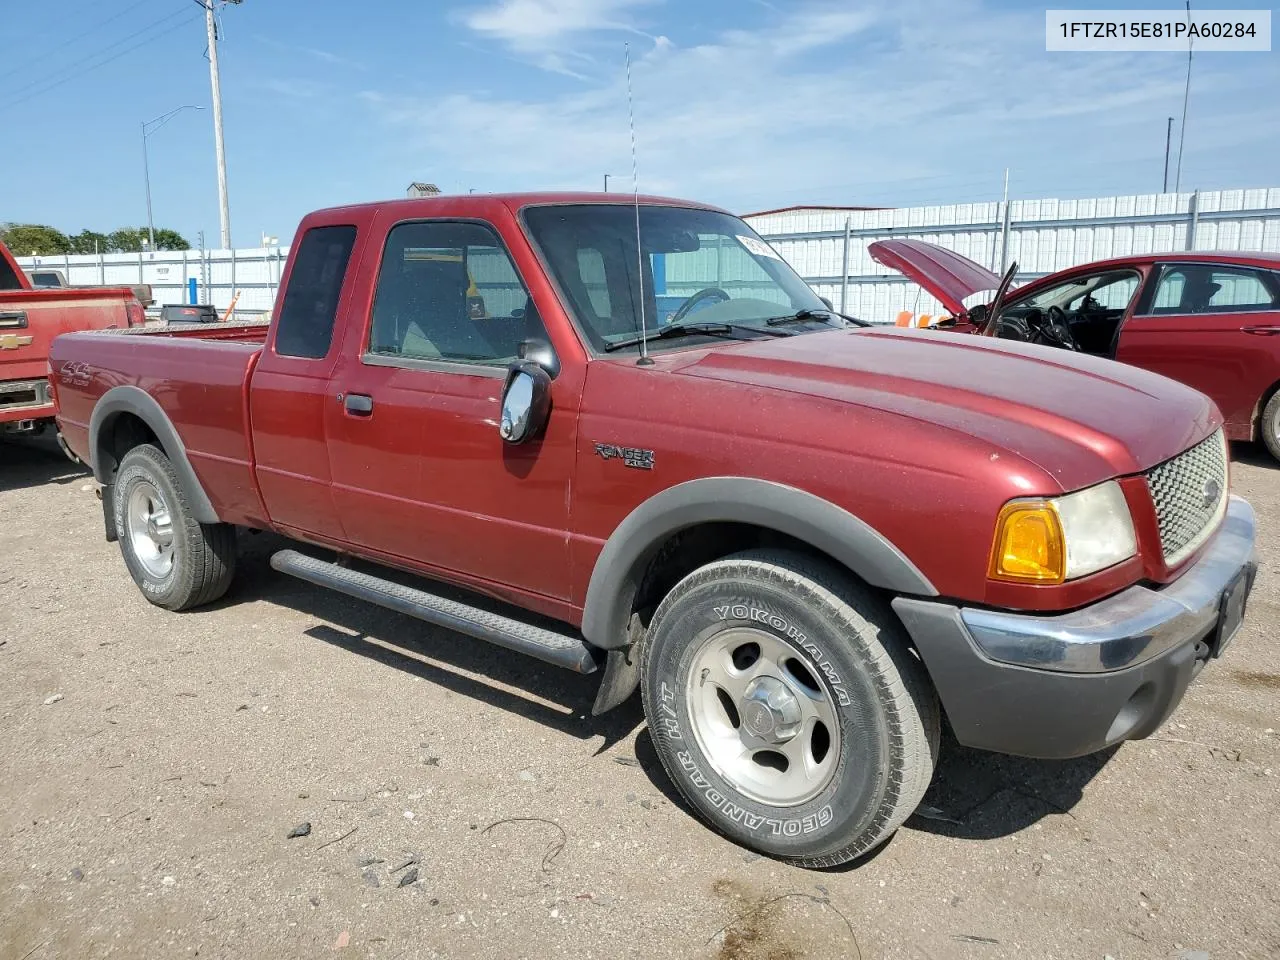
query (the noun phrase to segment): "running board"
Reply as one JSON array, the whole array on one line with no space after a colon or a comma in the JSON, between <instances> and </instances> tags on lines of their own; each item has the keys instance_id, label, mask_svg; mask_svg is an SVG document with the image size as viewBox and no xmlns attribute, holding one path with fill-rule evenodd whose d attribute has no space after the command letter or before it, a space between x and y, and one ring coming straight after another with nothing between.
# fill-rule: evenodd
<instances>
[{"instance_id":1,"label":"running board","mask_svg":"<svg viewBox=\"0 0 1280 960\"><path fill-rule=\"evenodd\" d=\"M341 566L286 549L272 555L270 563L275 570L438 626L456 631L582 674L596 672L597 664L590 649L581 638L571 633L554 631Z\"/></svg>"}]
</instances>

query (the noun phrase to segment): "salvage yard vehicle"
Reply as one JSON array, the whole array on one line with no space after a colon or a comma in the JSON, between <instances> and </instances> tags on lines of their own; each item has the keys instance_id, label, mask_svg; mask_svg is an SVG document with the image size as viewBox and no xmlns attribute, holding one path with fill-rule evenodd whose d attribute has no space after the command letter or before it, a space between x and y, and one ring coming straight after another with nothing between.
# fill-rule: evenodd
<instances>
[{"instance_id":1,"label":"salvage yard vehicle","mask_svg":"<svg viewBox=\"0 0 1280 960\"><path fill-rule=\"evenodd\" d=\"M992 324L990 301L967 309L962 301L998 286L1000 277L946 248L916 240L884 240L869 245L870 256L922 285L953 314L934 327L1053 345L1138 366L1186 383L1212 397L1224 416L1228 440L1261 440L1273 457L1280 460L1280 254L1188 252L1141 254L1081 265L1034 280L1003 299Z\"/></svg>"},{"instance_id":2,"label":"salvage yard vehicle","mask_svg":"<svg viewBox=\"0 0 1280 960\"><path fill-rule=\"evenodd\" d=\"M47 378L49 345L57 334L71 331L104 328L125 328L144 323L143 307L129 288L99 288L87 289L62 287L35 289L6 247L0 242L0 433L37 433L54 423L54 406Z\"/></svg>"},{"instance_id":3,"label":"salvage yard vehicle","mask_svg":"<svg viewBox=\"0 0 1280 960\"><path fill-rule=\"evenodd\" d=\"M623 204L608 193L420 198L318 211L300 224L270 326L75 334L57 339L52 358L63 432L103 485L104 530L147 600L177 611L223 596L235 572L237 527L272 530L307 544L273 554L275 570L582 673L603 672L593 712L615 708L640 688L654 746L676 787L711 825L740 844L804 866L839 865L880 846L915 809L933 774L944 712L961 744L1034 757L1072 757L1153 733L1177 706L1191 680L1237 635L1254 575L1254 511L1228 492L1228 460L1220 413L1206 397L1168 379L1103 360L991 339L845 324L742 220L711 207L654 197ZM679 282L685 301L655 328L654 273Z\"/></svg>"}]
</instances>

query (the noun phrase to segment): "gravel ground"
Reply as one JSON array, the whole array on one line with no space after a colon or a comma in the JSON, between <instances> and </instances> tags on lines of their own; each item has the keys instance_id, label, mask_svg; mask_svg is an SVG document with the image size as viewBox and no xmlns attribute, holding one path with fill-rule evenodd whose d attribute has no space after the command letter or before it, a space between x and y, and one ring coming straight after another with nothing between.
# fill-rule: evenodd
<instances>
[{"instance_id":1,"label":"gravel ground","mask_svg":"<svg viewBox=\"0 0 1280 960\"><path fill-rule=\"evenodd\" d=\"M847 870L808 872L753 855L715 836L684 810L660 769L635 702L601 720L588 717L594 682L276 575L266 563L277 539L242 536L242 568L227 599L202 611L171 615L144 602L102 531L90 480L43 440L0 443L0 958L102 957L441 957L974 958L1267 958L1280 956L1280 816L1280 643L1273 630L1280 602L1280 473L1254 448L1236 449L1235 486L1259 510L1262 567L1247 624L1226 659L1207 668L1158 737L1083 760L1045 764L945 747L928 818L917 816L878 854ZM285 836L307 822L308 836Z\"/></svg>"}]
</instances>

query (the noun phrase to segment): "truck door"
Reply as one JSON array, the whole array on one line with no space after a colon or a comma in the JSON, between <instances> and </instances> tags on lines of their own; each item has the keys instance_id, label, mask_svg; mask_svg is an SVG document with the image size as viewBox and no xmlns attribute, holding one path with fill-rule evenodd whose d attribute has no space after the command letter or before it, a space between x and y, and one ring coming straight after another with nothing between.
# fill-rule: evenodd
<instances>
[{"instance_id":1,"label":"truck door","mask_svg":"<svg viewBox=\"0 0 1280 960\"><path fill-rule=\"evenodd\" d=\"M330 384L327 418L334 495L350 542L437 571L562 600L570 596L568 564L568 493L575 448L576 404L555 407L543 438L521 446L504 445L497 428L506 369L525 338L548 339L536 308L499 235L489 225L473 221L423 220L390 224L381 258L371 248L361 275L376 275L367 322L351 324L343 356Z\"/></svg>"},{"instance_id":2,"label":"truck door","mask_svg":"<svg viewBox=\"0 0 1280 960\"><path fill-rule=\"evenodd\" d=\"M1280 326L1280 279L1268 271L1221 263L1174 262L1162 264L1133 317L1121 328L1116 359L1157 372L1193 387L1210 396L1221 409L1231 439L1246 439L1250 436L1253 410L1264 392L1276 381Z\"/></svg>"},{"instance_id":3,"label":"truck door","mask_svg":"<svg viewBox=\"0 0 1280 960\"><path fill-rule=\"evenodd\" d=\"M342 525L333 499L325 426L329 382L342 339L334 335L337 317L346 315L351 294L345 278L353 261L359 231L355 224L340 222L310 225L295 244L284 279L283 294L271 335L252 374L249 401L257 480L270 518L292 532L342 539Z\"/></svg>"}]
</instances>

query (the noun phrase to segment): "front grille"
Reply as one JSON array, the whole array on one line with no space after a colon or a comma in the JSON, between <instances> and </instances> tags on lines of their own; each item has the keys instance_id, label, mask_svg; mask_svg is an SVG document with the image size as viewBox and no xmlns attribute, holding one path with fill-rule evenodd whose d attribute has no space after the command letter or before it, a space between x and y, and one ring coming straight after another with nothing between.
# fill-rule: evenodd
<instances>
[{"instance_id":1,"label":"front grille","mask_svg":"<svg viewBox=\"0 0 1280 960\"><path fill-rule=\"evenodd\" d=\"M1176 457L1157 466L1146 474L1157 517L1163 554L1166 564L1171 566L1178 563L1198 547L1212 532L1216 523L1225 510L1228 494L1227 462L1228 456L1223 433L1221 428L1210 437Z\"/></svg>"}]
</instances>

